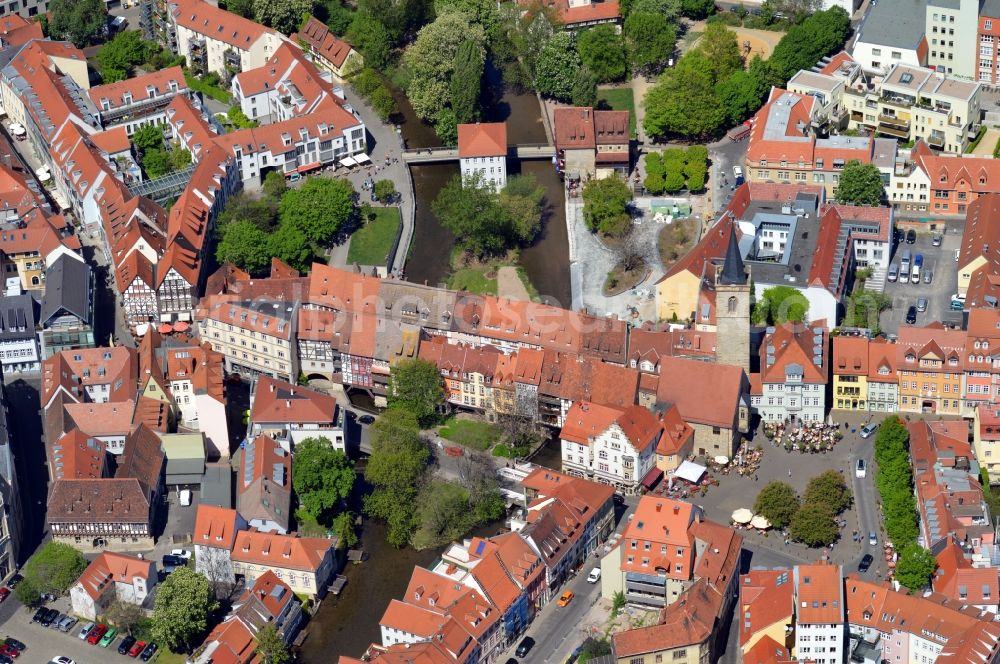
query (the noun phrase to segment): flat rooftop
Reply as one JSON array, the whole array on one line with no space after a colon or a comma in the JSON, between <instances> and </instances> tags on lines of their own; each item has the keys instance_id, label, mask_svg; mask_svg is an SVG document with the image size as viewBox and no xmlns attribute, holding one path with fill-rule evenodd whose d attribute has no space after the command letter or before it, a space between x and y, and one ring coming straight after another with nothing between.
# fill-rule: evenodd
<instances>
[{"instance_id":1,"label":"flat rooftop","mask_svg":"<svg viewBox=\"0 0 1000 664\"><path fill-rule=\"evenodd\" d=\"M924 36L927 0L890 0L871 7L861 29L857 42L915 50Z\"/></svg>"}]
</instances>

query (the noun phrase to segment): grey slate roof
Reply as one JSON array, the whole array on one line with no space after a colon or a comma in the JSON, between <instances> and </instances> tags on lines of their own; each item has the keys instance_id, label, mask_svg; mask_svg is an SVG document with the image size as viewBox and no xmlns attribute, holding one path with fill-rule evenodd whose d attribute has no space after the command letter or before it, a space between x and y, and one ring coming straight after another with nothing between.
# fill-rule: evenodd
<instances>
[{"instance_id":1,"label":"grey slate roof","mask_svg":"<svg viewBox=\"0 0 1000 664\"><path fill-rule=\"evenodd\" d=\"M915 49L924 36L927 0L892 0L879 3L870 10L859 35L858 42L911 49ZM887 62L889 54L884 54Z\"/></svg>"},{"instance_id":2,"label":"grey slate roof","mask_svg":"<svg viewBox=\"0 0 1000 664\"><path fill-rule=\"evenodd\" d=\"M720 283L730 285L745 285L747 280L745 268L736 237L735 227L730 234L730 239L722 271L719 278Z\"/></svg>"},{"instance_id":3,"label":"grey slate roof","mask_svg":"<svg viewBox=\"0 0 1000 664\"><path fill-rule=\"evenodd\" d=\"M91 305L90 278L91 268L81 260L62 255L46 270L45 277L46 287L42 302L40 322L43 327L55 316L59 315L63 309L88 323L93 323L88 319Z\"/></svg>"},{"instance_id":4,"label":"grey slate roof","mask_svg":"<svg viewBox=\"0 0 1000 664\"><path fill-rule=\"evenodd\" d=\"M36 313L36 303L29 294L0 297L0 341L10 341L27 339L35 337Z\"/></svg>"}]
</instances>

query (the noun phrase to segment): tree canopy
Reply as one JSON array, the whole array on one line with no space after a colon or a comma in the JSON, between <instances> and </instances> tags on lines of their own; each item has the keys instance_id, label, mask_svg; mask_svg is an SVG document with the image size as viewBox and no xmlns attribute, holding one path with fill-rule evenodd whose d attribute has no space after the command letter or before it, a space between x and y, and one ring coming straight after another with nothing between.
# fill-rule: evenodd
<instances>
[{"instance_id":1,"label":"tree canopy","mask_svg":"<svg viewBox=\"0 0 1000 664\"><path fill-rule=\"evenodd\" d=\"M444 403L444 396L441 377L435 364L421 359L399 361L391 370L388 398L389 406L403 408L414 414L420 425L426 426L436 421L439 407Z\"/></svg>"},{"instance_id":2,"label":"tree canopy","mask_svg":"<svg viewBox=\"0 0 1000 664\"><path fill-rule=\"evenodd\" d=\"M913 477L908 448L909 433L904 423L897 416L888 416L882 421L877 433L874 446L874 458L876 462L875 484L882 501L883 520L888 537L899 551L908 544L916 541L918 533L918 518L913 491Z\"/></svg>"},{"instance_id":3,"label":"tree canopy","mask_svg":"<svg viewBox=\"0 0 1000 664\"><path fill-rule=\"evenodd\" d=\"M137 129L133 134L131 139L133 144L142 151L159 148L163 146L164 137L161 127L152 124L145 125Z\"/></svg>"},{"instance_id":4,"label":"tree canopy","mask_svg":"<svg viewBox=\"0 0 1000 664\"><path fill-rule=\"evenodd\" d=\"M537 57L534 68L535 72L534 84L537 91L544 96L553 98L560 101L570 101L578 70L582 63L576 49L574 35L568 31L561 31L553 35L544 45Z\"/></svg>"},{"instance_id":5,"label":"tree canopy","mask_svg":"<svg viewBox=\"0 0 1000 664\"><path fill-rule=\"evenodd\" d=\"M840 176L836 192L836 199L842 203L856 205L879 206L885 194L881 173L875 163L863 164L857 160L851 160L846 163Z\"/></svg>"},{"instance_id":6,"label":"tree canopy","mask_svg":"<svg viewBox=\"0 0 1000 664\"><path fill-rule=\"evenodd\" d=\"M287 35L295 31L302 21L302 17L312 10L313 0L253 0L252 4L254 17L257 22L273 28Z\"/></svg>"},{"instance_id":7,"label":"tree canopy","mask_svg":"<svg viewBox=\"0 0 1000 664\"><path fill-rule=\"evenodd\" d=\"M766 517L775 528L783 529L789 524L800 506L800 500L794 489L788 484L778 481L771 481L760 491L754 504L753 511Z\"/></svg>"},{"instance_id":8,"label":"tree canopy","mask_svg":"<svg viewBox=\"0 0 1000 664\"><path fill-rule=\"evenodd\" d=\"M931 577L937 566L937 562L933 553L915 542L911 542L902 548L895 569L895 579L913 593L925 588L929 585Z\"/></svg>"},{"instance_id":9,"label":"tree canopy","mask_svg":"<svg viewBox=\"0 0 1000 664\"><path fill-rule=\"evenodd\" d=\"M800 291L792 287L786 286L775 286L765 290L756 304L752 313L753 322L759 324L766 323L770 325L781 324L787 322L805 322L808 311L808 301Z\"/></svg>"},{"instance_id":10,"label":"tree canopy","mask_svg":"<svg viewBox=\"0 0 1000 664\"><path fill-rule=\"evenodd\" d=\"M105 84L123 80L130 75L132 68L146 61L155 50L155 45L143 40L140 32L131 30L117 33L112 39L101 48L98 54L98 64L102 79Z\"/></svg>"},{"instance_id":11,"label":"tree canopy","mask_svg":"<svg viewBox=\"0 0 1000 664\"><path fill-rule=\"evenodd\" d=\"M157 642L175 652L181 651L190 652L191 645L207 631L209 617L218 605L210 588L208 579L187 567L179 567L158 585L152 618L152 632Z\"/></svg>"},{"instance_id":12,"label":"tree canopy","mask_svg":"<svg viewBox=\"0 0 1000 664\"><path fill-rule=\"evenodd\" d=\"M650 12L633 12L625 19L624 26L625 43L632 67L638 71L648 73L657 73L662 70L674 52L677 37L675 28L664 15Z\"/></svg>"},{"instance_id":13,"label":"tree canopy","mask_svg":"<svg viewBox=\"0 0 1000 664\"><path fill-rule=\"evenodd\" d=\"M481 45L472 40L465 40L459 44L455 58L454 71L450 83L450 96L452 109L457 123L472 123L478 118L478 109L485 58L485 52Z\"/></svg>"},{"instance_id":14,"label":"tree canopy","mask_svg":"<svg viewBox=\"0 0 1000 664\"><path fill-rule=\"evenodd\" d=\"M315 177L306 179L301 188L289 190L282 198L278 207L279 217L282 225L289 225L297 230L310 242L317 245L327 245L353 216L355 212L354 198L355 192L350 182L345 179Z\"/></svg>"},{"instance_id":15,"label":"tree canopy","mask_svg":"<svg viewBox=\"0 0 1000 664\"><path fill-rule=\"evenodd\" d=\"M354 17L347 32L347 40L360 51L364 58L366 66L379 70L384 69L389 63L392 46L390 36L384 25L372 16L359 11Z\"/></svg>"},{"instance_id":16,"label":"tree canopy","mask_svg":"<svg viewBox=\"0 0 1000 664\"><path fill-rule=\"evenodd\" d=\"M850 31L850 17L841 7L834 7L828 10L816 12L798 24L791 26L784 36L776 46L768 61L778 85L783 85L800 70L810 68L823 57L842 47Z\"/></svg>"},{"instance_id":17,"label":"tree canopy","mask_svg":"<svg viewBox=\"0 0 1000 664\"><path fill-rule=\"evenodd\" d=\"M88 562L79 551L65 543L49 541L30 558L21 571L23 579L15 589L15 594L22 603L31 606L39 603L40 593L65 594L87 567Z\"/></svg>"},{"instance_id":18,"label":"tree canopy","mask_svg":"<svg viewBox=\"0 0 1000 664\"><path fill-rule=\"evenodd\" d=\"M513 233L520 242L525 243L534 239L540 230L541 226L542 209L545 193L545 189L537 181L534 175L530 174L509 175L505 186L499 194L499 205L510 220Z\"/></svg>"},{"instance_id":19,"label":"tree canopy","mask_svg":"<svg viewBox=\"0 0 1000 664\"><path fill-rule=\"evenodd\" d=\"M693 137L707 136L716 132L723 126L728 114L726 109L722 107L715 93L716 78L712 63L698 48L684 55L674 68L667 70L656 84L649 89L644 100L646 114L643 122L647 134L654 137L677 135Z\"/></svg>"},{"instance_id":20,"label":"tree canopy","mask_svg":"<svg viewBox=\"0 0 1000 664\"><path fill-rule=\"evenodd\" d=\"M837 525L834 519L834 515L828 506L812 503L806 503L799 509L791 519L789 531L792 538L811 547L827 546L835 541L839 533Z\"/></svg>"},{"instance_id":21,"label":"tree canopy","mask_svg":"<svg viewBox=\"0 0 1000 664\"><path fill-rule=\"evenodd\" d=\"M420 29L417 38L407 49L403 57L403 63L409 75L406 92L415 113L423 120L436 121L441 111L452 104L451 82L455 73L456 57L463 43L468 43L463 53L476 55L477 61L485 59L485 35L482 26L471 23L465 13L447 13L440 16L432 23ZM462 75L468 77L468 72Z\"/></svg>"},{"instance_id":22,"label":"tree canopy","mask_svg":"<svg viewBox=\"0 0 1000 664\"><path fill-rule=\"evenodd\" d=\"M418 420L414 414L402 408L389 407L370 429L371 454L365 470L365 478L375 489L364 498L364 512L370 516L386 522L388 527L387 539L392 546L401 547L408 542L415 526L414 504L431 454L420 437Z\"/></svg>"},{"instance_id":23,"label":"tree canopy","mask_svg":"<svg viewBox=\"0 0 1000 664\"><path fill-rule=\"evenodd\" d=\"M257 645L255 652L260 656L264 664L284 664L290 660L290 654L282 636L278 631L273 622L269 622L258 630L255 638Z\"/></svg>"},{"instance_id":24,"label":"tree canopy","mask_svg":"<svg viewBox=\"0 0 1000 664\"><path fill-rule=\"evenodd\" d=\"M248 220L241 220L220 226L220 238L216 248L216 257L221 262L229 262L253 275L261 275L270 265L272 251L270 235L252 222Z\"/></svg>"},{"instance_id":25,"label":"tree canopy","mask_svg":"<svg viewBox=\"0 0 1000 664\"><path fill-rule=\"evenodd\" d=\"M309 437L296 444L293 458L292 477L293 487L299 502L303 509L318 521L327 522L325 516L349 497L355 481L355 475L353 464L343 451L334 448L326 438Z\"/></svg>"},{"instance_id":26,"label":"tree canopy","mask_svg":"<svg viewBox=\"0 0 1000 664\"><path fill-rule=\"evenodd\" d=\"M605 178L591 180L584 185L583 192L584 207L583 212L585 222L591 231L614 236L622 235L628 230L631 220L628 208L632 198L631 191L623 180L615 174Z\"/></svg>"},{"instance_id":27,"label":"tree canopy","mask_svg":"<svg viewBox=\"0 0 1000 664\"><path fill-rule=\"evenodd\" d=\"M582 63L590 69L596 77L598 82L602 83L620 80L625 76L627 65L625 56L626 52L619 32L616 27L609 24L603 24L583 30L577 38L577 48Z\"/></svg>"},{"instance_id":28,"label":"tree canopy","mask_svg":"<svg viewBox=\"0 0 1000 664\"><path fill-rule=\"evenodd\" d=\"M49 34L55 39L66 38L79 48L95 42L103 34L107 24L107 9L103 0L50 0L48 8L51 18L49 24Z\"/></svg>"},{"instance_id":29,"label":"tree canopy","mask_svg":"<svg viewBox=\"0 0 1000 664\"><path fill-rule=\"evenodd\" d=\"M832 469L812 478L808 484L805 494L805 502L825 505L835 514L841 513L850 505L851 493L842 474Z\"/></svg>"}]
</instances>

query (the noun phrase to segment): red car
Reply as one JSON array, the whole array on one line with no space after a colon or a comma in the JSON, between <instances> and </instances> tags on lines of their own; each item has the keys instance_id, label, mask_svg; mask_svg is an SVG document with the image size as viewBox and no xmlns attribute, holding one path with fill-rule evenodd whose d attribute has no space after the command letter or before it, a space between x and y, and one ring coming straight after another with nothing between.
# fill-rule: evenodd
<instances>
[{"instance_id":1,"label":"red car","mask_svg":"<svg viewBox=\"0 0 1000 664\"><path fill-rule=\"evenodd\" d=\"M7 644L2 644L4 645L0 645L0 654L5 655L13 659L16 659L22 653L17 649Z\"/></svg>"},{"instance_id":2,"label":"red car","mask_svg":"<svg viewBox=\"0 0 1000 664\"><path fill-rule=\"evenodd\" d=\"M0 604L4 601L10 596L11 592L10 588L4 587L0 587Z\"/></svg>"},{"instance_id":3,"label":"red car","mask_svg":"<svg viewBox=\"0 0 1000 664\"><path fill-rule=\"evenodd\" d=\"M108 630L108 626L104 624L97 624L90 632L87 637L87 642L92 645L96 645L103 637Z\"/></svg>"},{"instance_id":4,"label":"red car","mask_svg":"<svg viewBox=\"0 0 1000 664\"><path fill-rule=\"evenodd\" d=\"M146 645L145 641L137 641L130 649L128 652L128 656L134 658L138 656L144 649Z\"/></svg>"}]
</instances>

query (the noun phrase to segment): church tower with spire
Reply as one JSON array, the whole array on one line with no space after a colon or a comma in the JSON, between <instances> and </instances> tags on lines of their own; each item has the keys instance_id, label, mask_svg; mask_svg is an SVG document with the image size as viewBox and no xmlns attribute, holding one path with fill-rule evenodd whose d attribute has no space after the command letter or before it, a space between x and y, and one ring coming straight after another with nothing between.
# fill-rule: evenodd
<instances>
[{"instance_id":1,"label":"church tower with spire","mask_svg":"<svg viewBox=\"0 0 1000 664\"><path fill-rule=\"evenodd\" d=\"M749 278L739 249L736 224L732 223L727 251L721 268L717 268L715 283L717 332L716 349L717 363L742 367L749 377L750 331L750 304L751 298Z\"/></svg>"}]
</instances>

